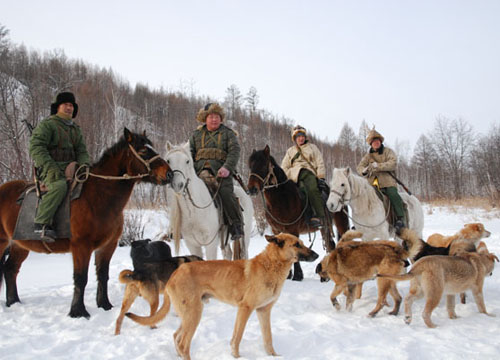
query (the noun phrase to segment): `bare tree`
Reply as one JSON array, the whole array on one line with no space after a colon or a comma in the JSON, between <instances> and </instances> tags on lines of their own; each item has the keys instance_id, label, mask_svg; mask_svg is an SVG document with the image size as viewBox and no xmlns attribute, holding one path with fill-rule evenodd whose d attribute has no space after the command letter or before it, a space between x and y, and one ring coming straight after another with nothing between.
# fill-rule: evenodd
<instances>
[{"instance_id":1,"label":"bare tree","mask_svg":"<svg viewBox=\"0 0 500 360\"><path fill-rule=\"evenodd\" d=\"M472 127L464 120L460 118L454 120L450 120L442 116L437 118L431 138L434 146L438 155L443 162L448 173L452 188L451 192L456 199L462 198L464 193L464 185L465 173L468 171L466 167L470 158L471 152L474 146L474 135Z\"/></svg>"}]
</instances>

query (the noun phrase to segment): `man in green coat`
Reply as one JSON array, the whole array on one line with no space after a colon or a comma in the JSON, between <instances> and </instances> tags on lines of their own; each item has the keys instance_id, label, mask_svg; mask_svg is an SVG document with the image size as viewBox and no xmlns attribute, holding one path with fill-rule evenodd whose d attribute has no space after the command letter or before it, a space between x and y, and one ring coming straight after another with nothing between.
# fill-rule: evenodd
<instances>
[{"instance_id":1,"label":"man in green coat","mask_svg":"<svg viewBox=\"0 0 500 360\"><path fill-rule=\"evenodd\" d=\"M237 199L234 194L233 179L231 175L236 172L236 167L240 154L240 146L237 139L236 133L231 129L222 124L224 117L224 112L221 106L216 103L209 103L197 113L197 120L202 123L193 133L189 139L191 152L194 160L194 166L195 170L198 175L208 171L219 180L218 191L226 218L229 223L229 230L232 236L231 240L237 240L244 236L241 210Z\"/></svg>"},{"instance_id":2,"label":"man in green coat","mask_svg":"<svg viewBox=\"0 0 500 360\"><path fill-rule=\"evenodd\" d=\"M29 144L29 152L35 164L40 180L47 189L39 204L35 218L35 233L41 234L42 241L53 242L57 235L52 226L53 218L58 208L65 196L68 188L67 183L73 176L77 165L89 164L89 156L80 127L72 119L77 116L78 106L72 92L62 92L57 95L55 102L51 104L51 116L40 122L33 132Z\"/></svg>"},{"instance_id":3,"label":"man in green coat","mask_svg":"<svg viewBox=\"0 0 500 360\"><path fill-rule=\"evenodd\" d=\"M405 215L403 202L397 190L397 183L391 173L395 171L397 166L397 158L394 151L383 145L384 137L373 128L369 133L366 140L370 146L370 150L361 160L357 168L358 173L363 176L368 178L369 183L377 187L388 197L396 215L397 220L394 226L398 231L405 226Z\"/></svg>"}]
</instances>

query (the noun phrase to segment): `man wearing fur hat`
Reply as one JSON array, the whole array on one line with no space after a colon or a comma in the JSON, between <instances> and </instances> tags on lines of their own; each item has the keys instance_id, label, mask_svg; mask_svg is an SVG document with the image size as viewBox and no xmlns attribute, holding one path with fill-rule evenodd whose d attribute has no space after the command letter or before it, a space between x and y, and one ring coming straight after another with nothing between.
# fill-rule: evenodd
<instances>
[{"instance_id":1,"label":"man wearing fur hat","mask_svg":"<svg viewBox=\"0 0 500 360\"><path fill-rule=\"evenodd\" d=\"M324 223L325 212L324 211L324 204L318 186L318 179L325 180L325 169L322 154L316 145L309 143L306 130L303 126L297 125L292 130L291 136L295 146L290 147L287 151L281 165L288 178L298 184L306 193L314 215L307 221L311 227L318 228Z\"/></svg>"},{"instance_id":2,"label":"man wearing fur hat","mask_svg":"<svg viewBox=\"0 0 500 360\"><path fill-rule=\"evenodd\" d=\"M56 233L52 227L53 218L67 191L67 180L72 180L77 164L89 164L89 156L80 127L72 119L77 116L78 106L72 92L62 92L57 95L55 101L51 105L51 116L41 121L34 130L30 139L29 152L35 164L39 178L47 189L39 204L35 220L35 233L40 233L43 241L53 242L56 237Z\"/></svg>"},{"instance_id":3,"label":"man wearing fur hat","mask_svg":"<svg viewBox=\"0 0 500 360\"><path fill-rule=\"evenodd\" d=\"M370 147L369 153L364 156L358 165L357 170L360 175L367 177L370 184L376 186L388 197L396 215L397 220L394 226L398 231L405 226L405 218L403 202L398 192L396 182L391 173L396 170L397 164L397 158L395 152L391 149L383 145L384 137L373 128L369 133L366 140Z\"/></svg>"},{"instance_id":4,"label":"man wearing fur hat","mask_svg":"<svg viewBox=\"0 0 500 360\"><path fill-rule=\"evenodd\" d=\"M198 127L191 136L189 140L191 152L194 160L195 171L203 178L204 173L209 173L217 178L218 182L218 194L220 197L227 223L228 222L232 240L237 240L244 236L243 229L242 216L240 206L234 192L232 174L236 173L236 167L239 160L240 152L240 146L236 134L233 130L222 124L225 115L221 106L216 103L209 103L197 113L197 120L203 124Z\"/></svg>"}]
</instances>

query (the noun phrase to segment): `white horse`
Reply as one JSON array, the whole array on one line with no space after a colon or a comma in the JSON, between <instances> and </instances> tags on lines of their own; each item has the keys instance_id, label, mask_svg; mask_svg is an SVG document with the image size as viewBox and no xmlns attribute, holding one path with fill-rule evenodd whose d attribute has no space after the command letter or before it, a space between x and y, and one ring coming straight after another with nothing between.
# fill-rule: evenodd
<instances>
[{"instance_id":1,"label":"white horse","mask_svg":"<svg viewBox=\"0 0 500 360\"><path fill-rule=\"evenodd\" d=\"M333 212L340 211L343 205L349 205L352 211L352 215L351 219L356 229L363 233L363 240L372 240L376 238L383 239L389 239L390 236L394 237L394 230L391 226L391 233L389 230L389 224L387 220L387 214L383 204L375 190L366 179L353 173L350 168L334 168L332 179L330 186L331 191L327 203L328 209ZM421 239L424 223L424 216L422 207L419 201L415 196L404 193L400 193L403 202L407 205L409 221L408 227L416 232Z\"/></svg>"},{"instance_id":2,"label":"white horse","mask_svg":"<svg viewBox=\"0 0 500 360\"><path fill-rule=\"evenodd\" d=\"M175 241L175 247L178 252L181 235L192 255L203 257L203 249L205 247L206 259L212 260L217 258L217 246L221 245L222 254L224 258L230 260L233 252L229 246L232 240L228 239L228 246L224 246L227 236L227 226L223 225L223 220L219 210L215 205L213 198L206 185L197 175L193 166L193 161L188 143L182 146L175 146L167 141L166 148L167 152L165 159L174 172L174 178L167 188L167 199L170 215L170 231ZM234 182L234 192L243 209L244 237L240 241L240 258L248 258L248 247L253 223L254 211L252 201L238 183Z\"/></svg>"}]
</instances>

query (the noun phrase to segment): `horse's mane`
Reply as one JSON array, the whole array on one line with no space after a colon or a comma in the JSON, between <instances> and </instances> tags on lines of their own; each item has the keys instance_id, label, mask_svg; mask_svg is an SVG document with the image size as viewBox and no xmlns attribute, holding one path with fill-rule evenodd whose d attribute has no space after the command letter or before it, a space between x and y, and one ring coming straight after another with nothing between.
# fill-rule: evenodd
<instances>
[{"instance_id":1,"label":"horse's mane","mask_svg":"<svg viewBox=\"0 0 500 360\"><path fill-rule=\"evenodd\" d=\"M352 194L356 194L359 195L363 190L367 196L361 198L367 199L367 206L370 211L372 210L373 206L381 201L376 192L373 186L369 184L369 182L364 178L358 175L351 171L349 177L351 177L351 190Z\"/></svg>"},{"instance_id":2,"label":"horse's mane","mask_svg":"<svg viewBox=\"0 0 500 360\"><path fill-rule=\"evenodd\" d=\"M111 158L115 156L128 147L128 143L126 139L122 136L119 141L104 151L100 158L97 162L92 165L92 167L100 167L105 163ZM133 144L135 144L141 140L145 144L150 144L151 146L151 142L146 136L136 133L132 133L133 137Z\"/></svg>"},{"instance_id":3,"label":"horse's mane","mask_svg":"<svg viewBox=\"0 0 500 360\"><path fill-rule=\"evenodd\" d=\"M283 182L287 180L287 177L283 169L278 165L273 156L270 156L270 160L275 170L275 174L279 183Z\"/></svg>"}]
</instances>

